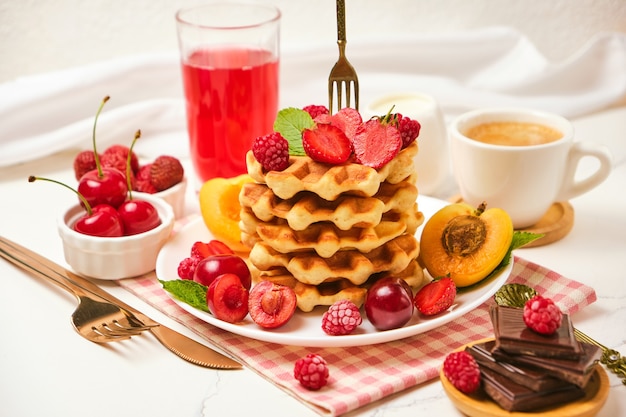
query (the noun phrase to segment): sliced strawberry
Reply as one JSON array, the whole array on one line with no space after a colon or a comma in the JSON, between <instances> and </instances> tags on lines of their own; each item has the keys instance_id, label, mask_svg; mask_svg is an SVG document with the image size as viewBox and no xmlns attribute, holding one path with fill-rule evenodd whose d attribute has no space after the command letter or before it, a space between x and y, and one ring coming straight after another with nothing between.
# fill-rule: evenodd
<instances>
[{"instance_id":1,"label":"sliced strawberry","mask_svg":"<svg viewBox=\"0 0 626 417\"><path fill-rule=\"evenodd\" d=\"M456 296L456 286L453 280L449 277L445 277L433 281L421 288L416 294L414 298L414 304L420 313L427 316L436 315L446 310L451 307Z\"/></svg>"},{"instance_id":2,"label":"sliced strawberry","mask_svg":"<svg viewBox=\"0 0 626 417\"><path fill-rule=\"evenodd\" d=\"M348 108L343 108L333 115L331 119L331 124L341 129L350 140L352 141L357 130L357 129L363 122L361 115L356 109L347 107Z\"/></svg>"},{"instance_id":3,"label":"sliced strawberry","mask_svg":"<svg viewBox=\"0 0 626 417\"><path fill-rule=\"evenodd\" d=\"M192 246L190 253L191 257L203 259L209 256L215 255L226 254L234 254L231 248L222 242L217 240L212 240L206 243L199 241L195 242Z\"/></svg>"},{"instance_id":4,"label":"sliced strawberry","mask_svg":"<svg viewBox=\"0 0 626 417\"><path fill-rule=\"evenodd\" d=\"M401 149L402 145L402 139L399 130L394 126L386 122L382 122L380 118L374 118L360 125L357 129L352 142L353 147L356 159L361 164L377 169L381 168L395 157Z\"/></svg>"},{"instance_id":5,"label":"sliced strawberry","mask_svg":"<svg viewBox=\"0 0 626 417\"><path fill-rule=\"evenodd\" d=\"M302 144L307 155L312 159L319 162L334 164L339 164L345 162L350 157L352 150L350 141L344 133L338 128L329 124L319 124L311 129L305 129L303 132Z\"/></svg>"}]
</instances>

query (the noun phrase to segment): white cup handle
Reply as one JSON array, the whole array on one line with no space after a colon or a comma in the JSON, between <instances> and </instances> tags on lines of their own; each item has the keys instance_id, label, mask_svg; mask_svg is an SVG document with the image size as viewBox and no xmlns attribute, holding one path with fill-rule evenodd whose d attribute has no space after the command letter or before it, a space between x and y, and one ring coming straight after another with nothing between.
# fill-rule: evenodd
<instances>
[{"instance_id":1,"label":"white cup handle","mask_svg":"<svg viewBox=\"0 0 626 417\"><path fill-rule=\"evenodd\" d=\"M586 142L574 142L570 150L563 184L557 200L560 201L565 201L580 195L590 190L598 185L608 177L612 168L612 158L608 148L594 143ZM582 180L576 180L576 172L581 159L588 156L593 157L598 160L600 164L595 172Z\"/></svg>"}]
</instances>

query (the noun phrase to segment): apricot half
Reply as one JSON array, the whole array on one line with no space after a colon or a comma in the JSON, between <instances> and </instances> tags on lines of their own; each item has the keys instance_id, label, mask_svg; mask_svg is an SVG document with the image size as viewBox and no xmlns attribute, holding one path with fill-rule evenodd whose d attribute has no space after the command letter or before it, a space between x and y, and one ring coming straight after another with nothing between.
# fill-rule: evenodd
<instances>
[{"instance_id":1,"label":"apricot half","mask_svg":"<svg viewBox=\"0 0 626 417\"><path fill-rule=\"evenodd\" d=\"M216 178L206 181L202 186L199 193L199 197L200 209L204 223L216 239L221 240L235 251L242 252L250 250L241 242L241 232L239 226L241 206L239 202L239 194L244 184L254 180L248 175L244 174L233 178Z\"/></svg>"},{"instance_id":2,"label":"apricot half","mask_svg":"<svg viewBox=\"0 0 626 417\"><path fill-rule=\"evenodd\" d=\"M420 247L420 259L423 265L433 277L451 276L457 287L463 287L471 285L488 276L498 265L507 253L512 241L514 229L509 215L505 210L498 208L486 209L485 202L476 208L464 203L455 203L438 210L426 223L421 236Z\"/></svg>"}]
</instances>

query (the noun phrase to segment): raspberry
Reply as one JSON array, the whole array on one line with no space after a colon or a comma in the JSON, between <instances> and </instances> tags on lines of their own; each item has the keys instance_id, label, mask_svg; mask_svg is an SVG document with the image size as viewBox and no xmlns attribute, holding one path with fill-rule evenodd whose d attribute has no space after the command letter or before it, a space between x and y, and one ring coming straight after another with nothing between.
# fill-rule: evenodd
<instances>
[{"instance_id":1,"label":"raspberry","mask_svg":"<svg viewBox=\"0 0 626 417\"><path fill-rule=\"evenodd\" d=\"M101 162L102 166L107 167L115 168L126 175L126 168L129 148L123 145L112 145L104 151L101 157ZM139 165L137 157L133 152L131 155L131 169L132 173L136 173L139 169Z\"/></svg>"},{"instance_id":2,"label":"raspberry","mask_svg":"<svg viewBox=\"0 0 626 417\"><path fill-rule=\"evenodd\" d=\"M402 140L402 147L403 149L407 147L416 140L419 135L421 127L420 123L407 117L402 116L401 114L397 114L398 128L400 132Z\"/></svg>"},{"instance_id":3,"label":"raspberry","mask_svg":"<svg viewBox=\"0 0 626 417\"><path fill-rule=\"evenodd\" d=\"M303 107L303 110L309 113L314 120L317 116L322 115L329 114L329 111L327 107L323 105L310 105Z\"/></svg>"},{"instance_id":4,"label":"raspberry","mask_svg":"<svg viewBox=\"0 0 626 417\"><path fill-rule=\"evenodd\" d=\"M476 361L470 354L464 351L450 353L444 360L443 369L444 374L449 381L460 391L466 394L471 394L479 388L481 379L480 370Z\"/></svg>"},{"instance_id":5,"label":"raspberry","mask_svg":"<svg viewBox=\"0 0 626 417\"><path fill-rule=\"evenodd\" d=\"M86 150L77 154L74 160L73 166L76 180L80 180L80 179L85 173L97 168L96 165L94 152L90 150Z\"/></svg>"},{"instance_id":6,"label":"raspberry","mask_svg":"<svg viewBox=\"0 0 626 417\"><path fill-rule=\"evenodd\" d=\"M362 323L362 318L360 314L359 309L354 303L348 300L342 300L333 304L324 314L322 318L322 328L324 332L330 335L344 335L349 334Z\"/></svg>"},{"instance_id":7,"label":"raspberry","mask_svg":"<svg viewBox=\"0 0 626 417\"><path fill-rule=\"evenodd\" d=\"M318 390L327 384L329 375L329 372L326 361L319 355L315 354L309 354L304 358L297 360L294 367L294 378L298 380L305 387L311 390Z\"/></svg>"},{"instance_id":8,"label":"raspberry","mask_svg":"<svg viewBox=\"0 0 626 417\"><path fill-rule=\"evenodd\" d=\"M161 155L151 164L150 171L150 181L155 188L159 191L165 190L181 182L184 176L184 170L182 165L178 159L174 157L166 155Z\"/></svg>"},{"instance_id":9,"label":"raspberry","mask_svg":"<svg viewBox=\"0 0 626 417\"><path fill-rule=\"evenodd\" d=\"M200 262L201 258L193 256L189 257L183 259L179 264L177 270L178 276L182 279L192 280L197 264Z\"/></svg>"},{"instance_id":10,"label":"raspberry","mask_svg":"<svg viewBox=\"0 0 626 417\"><path fill-rule=\"evenodd\" d=\"M258 162L261 164L266 171L282 171L289 166L289 145L286 139L278 132L274 132L264 136L257 137L254 142L252 148L253 153Z\"/></svg>"},{"instance_id":11,"label":"raspberry","mask_svg":"<svg viewBox=\"0 0 626 417\"><path fill-rule=\"evenodd\" d=\"M549 335L554 333L560 327L562 319L562 312L554 303L551 299L536 295L525 303L523 311L523 318L526 325L531 329L540 334Z\"/></svg>"}]
</instances>

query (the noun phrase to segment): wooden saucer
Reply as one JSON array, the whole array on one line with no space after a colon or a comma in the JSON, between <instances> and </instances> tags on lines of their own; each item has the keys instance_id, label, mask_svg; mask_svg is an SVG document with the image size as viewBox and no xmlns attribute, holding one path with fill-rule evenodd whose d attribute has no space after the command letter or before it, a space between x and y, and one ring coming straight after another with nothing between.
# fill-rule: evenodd
<instances>
[{"instance_id":1,"label":"wooden saucer","mask_svg":"<svg viewBox=\"0 0 626 417\"><path fill-rule=\"evenodd\" d=\"M530 243L523 247L526 248L542 246L558 241L567 235L572 229L574 222L574 210L569 202L555 202L548 210L540 220L536 224L526 228L516 230L524 232L528 232L540 234L544 234L545 236ZM459 203L463 201L461 196L455 196L449 200L453 203Z\"/></svg>"}]
</instances>

